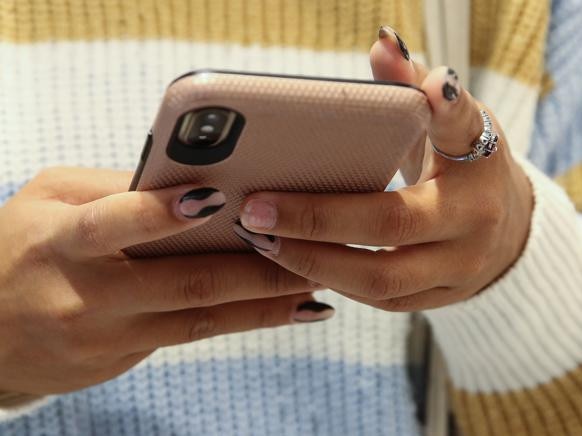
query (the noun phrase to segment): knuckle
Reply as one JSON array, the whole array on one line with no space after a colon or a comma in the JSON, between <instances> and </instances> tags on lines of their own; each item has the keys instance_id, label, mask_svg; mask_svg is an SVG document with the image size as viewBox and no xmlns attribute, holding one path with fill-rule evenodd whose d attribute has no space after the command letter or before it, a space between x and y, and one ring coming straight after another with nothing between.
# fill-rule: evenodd
<instances>
[{"instance_id":1,"label":"knuckle","mask_svg":"<svg viewBox=\"0 0 582 436\"><path fill-rule=\"evenodd\" d=\"M494 198L486 198L481 201L478 209L477 220L477 224L480 229L493 229L499 226L503 218L503 209L500 204L498 200Z\"/></svg>"},{"instance_id":2,"label":"knuckle","mask_svg":"<svg viewBox=\"0 0 582 436\"><path fill-rule=\"evenodd\" d=\"M61 305L51 310L51 318L53 322L61 332L68 334L72 332L76 333L78 327L86 316L87 311L84 305L80 303L59 304Z\"/></svg>"},{"instance_id":3,"label":"knuckle","mask_svg":"<svg viewBox=\"0 0 582 436\"><path fill-rule=\"evenodd\" d=\"M415 303L415 299L406 295L405 297L400 297L387 300L382 303L382 309L387 311L394 312L408 312L413 310Z\"/></svg>"},{"instance_id":4,"label":"knuckle","mask_svg":"<svg viewBox=\"0 0 582 436\"><path fill-rule=\"evenodd\" d=\"M264 284L268 292L274 296L278 296L284 294L290 287L290 276L288 272L282 268L276 265L268 264L264 271Z\"/></svg>"},{"instance_id":5,"label":"knuckle","mask_svg":"<svg viewBox=\"0 0 582 436\"><path fill-rule=\"evenodd\" d=\"M373 224L375 228L376 234L384 235L396 245L400 244L409 240L415 235L418 229L419 218L412 208L401 205L392 205L384 202L380 207L380 212L377 214Z\"/></svg>"},{"instance_id":6,"label":"knuckle","mask_svg":"<svg viewBox=\"0 0 582 436\"><path fill-rule=\"evenodd\" d=\"M22 258L26 263L29 266L34 269L45 269L54 262L57 251L54 246L54 241L51 239L52 235L50 231L40 235L39 229L43 227L37 224L41 223L32 222L34 223L25 224L23 230L21 239L25 254Z\"/></svg>"},{"instance_id":7,"label":"knuckle","mask_svg":"<svg viewBox=\"0 0 582 436\"><path fill-rule=\"evenodd\" d=\"M63 305L52 310L50 314L52 328L65 353L68 360L74 362L78 362L83 361L90 357L93 347L91 343L83 332L84 328L84 322L87 317L87 311L81 303L76 304Z\"/></svg>"},{"instance_id":8,"label":"knuckle","mask_svg":"<svg viewBox=\"0 0 582 436\"><path fill-rule=\"evenodd\" d=\"M62 184L63 175L66 171L65 167L48 167L38 171L26 186L31 188L37 191L37 197L40 192L41 197L46 198L58 198L59 189Z\"/></svg>"},{"instance_id":9,"label":"knuckle","mask_svg":"<svg viewBox=\"0 0 582 436\"><path fill-rule=\"evenodd\" d=\"M471 256L467 262L463 262L463 268L465 272L465 277L478 277L482 275L486 271L487 267L486 268L487 262L487 258L484 254L480 253L475 255Z\"/></svg>"},{"instance_id":10,"label":"knuckle","mask_svg":"<svg viewBox=\"0 0 582 436\"><path fill-rule=\"evenodd\" d=\"M218 287L219 281L216 271L211 267L188 272L180 285L181 291L181 303L185 303L188 307L208 306L216 304L220 298L220 290Z\"/></svg>"},{"instance_id":11,"label":"knuckle","mask_svg":"<svg viewBox=\"0 0 582 436\"><path fill-rule=\"evenodd\" d=\"M409 275L407 270L403 268L396 268L390 265L383 265L383 266L375 269L370 274L364 289L364 293L370 298L374 300L386 300L401 294L405 290L406 286L410 281L408 277Z\"/></svg>"},{"instance_id":12,"label":"knuckle","mask_svg":"<svg viewBox=\"0 0 582 436\"><path fill-rule=\"evenodd\" d=\"M386 267L374 270L369 276L367 282L364 287L364 293L370 298L374 300L384 300L388 298L396 292L392 287L394 283L391 271L388 271Z\"/></svg>"},{"instance_id":13,"label":"knuckle","mask_svg":"<svg viewBox=\"0 0 582 436\"><path fill-rule=\"evenodd\" d=\"M209 310L197 310L190 318L186 331L186 342L192 342L217 335L217 323L214 315Z\"/></svg>"},{"instance_id":14,"label":"knuckle","mask_svg":"<svg viewBox=\"0 0 582 436\"><path fill-rule=\"evenodd\" d=\"M324 234L327 222L325 210L313 205L309 205L302 209L299 215L300 227L303 235L310 239L316 239Z\"/></svg>"},{"instance_id":15,"label":"knuckle","mask_svg":"<svg viewBox=\"0 0 582 436\"><path fill-rule=\"evenodd\" d=\"M101 223L104 212L103 208L99 203L95 203L83 210L77 222L76 231L78 238L82 244L87 246L100 252L106 252L112 248L106 239L104 238Z\"/></svg>"},{"instance_id":16,"label":"knuckle","mask_svg":"<svg viewBox=\"0 0 582 436\"><path fill-rule=\"evenodd\" d=\"M306 250L297 255L296 259L294 259L294 271L299 275L305 277L311 277L318 274L321 268L318 258L314 251L310 250Z\"/></svg>"}]
</instances>

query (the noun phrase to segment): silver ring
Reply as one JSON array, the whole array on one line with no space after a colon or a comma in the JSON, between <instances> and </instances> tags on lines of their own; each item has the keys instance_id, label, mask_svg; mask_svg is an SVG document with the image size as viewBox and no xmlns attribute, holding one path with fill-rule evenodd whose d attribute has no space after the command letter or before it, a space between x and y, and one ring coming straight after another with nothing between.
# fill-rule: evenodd
<instances>
[{"instance_id":1,"label":"silver ring","mask_svg":"<svg viewBox=\"0 0 582 436\"><path fill-rule=\"evenodd\" d=\"M478 140L472 144L472 151L464 155L459 155L457 156L448 154L440 150L433 142L432 146L435 153L446 159L454 161L474 161L483 158L483 157L488 158L498 150L499 135L494 131L491 119L489 115L485 110L481 110L480 113L483 119L484 126L483 131Z\"/></svg>"}]
</instances>

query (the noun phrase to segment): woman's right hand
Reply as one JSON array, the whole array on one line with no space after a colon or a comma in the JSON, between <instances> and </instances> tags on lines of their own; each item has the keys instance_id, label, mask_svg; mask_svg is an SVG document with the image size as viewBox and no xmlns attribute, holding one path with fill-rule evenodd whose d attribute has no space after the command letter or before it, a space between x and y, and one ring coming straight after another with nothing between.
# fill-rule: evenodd
<instances>
[{"instance_id":1,"label":"woman's right hand","mask_svg":"<svg viewBox=\"0 0 582 436\"><path fill-rule=\"evenodd\" d=\"M27 185L0 210L0 390L36 394L47 394L75 390L110 379L132 367L159 347L189 342L217 335L254 329L328 318L334 313L332 307L313 302L311 283L254 254L204 255L132 260L119 252L122 248L172 235L204 223L225 199L223 194L193 186L181 186L149 192L125 192L131 177L130 173L104 170L69 168L57 168L44 171Z\"/></svg>"}]
</instances>

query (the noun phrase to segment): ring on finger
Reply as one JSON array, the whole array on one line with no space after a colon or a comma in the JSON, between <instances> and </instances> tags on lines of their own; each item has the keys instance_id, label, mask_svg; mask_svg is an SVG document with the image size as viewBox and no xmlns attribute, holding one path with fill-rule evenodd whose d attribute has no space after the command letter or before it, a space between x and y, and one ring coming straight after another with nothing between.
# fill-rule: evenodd
<instances>
[{"instance_id":1,"label":"ring on finger","mask_svg":"<svg viewBox=\"0 0 582 436\"><path fill-rule=\"evenodd\" d=\"M471 145L472 149L469 153L462 155L451 155L441 150L433 143L432 146L435 153L446 159L454 161L468 161L470 162L478 160L484 157L488 158L498 150L499 134L493 130L493 124L489 115L485 110L481 110L480 113L482 117L484 126L483 131L478 140Z\"/></svg>"}]
</instances>

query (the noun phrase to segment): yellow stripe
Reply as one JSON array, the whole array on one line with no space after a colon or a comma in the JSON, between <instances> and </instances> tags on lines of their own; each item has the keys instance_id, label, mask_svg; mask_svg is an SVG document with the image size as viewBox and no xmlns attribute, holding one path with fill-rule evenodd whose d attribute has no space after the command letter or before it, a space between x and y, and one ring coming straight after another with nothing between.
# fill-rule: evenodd
<instances>
[{"instance_id":1,"label":"yellow stripe","mask_svg":"<svg viewBox=\"0 0 582 436\"><path fill-rule=\"evenodd\" d=\"M476 67L485 67L515 78L526 84L536 87L541 87L544 70L544 51L550 15L550 0L472 0L472 20L471 64Z\"/></svg>"},{"instance_id":2,"label":"yellow stripe","mask_svg":"<svg viewBox=\"0 0 582 436\"><path fill-rule=\"evenodd\" d=\"M301 30L299 26L293 26L289 23L300 23L301 11L301 3L294 1L283 1L283 16L284 30L282 38L283 38L283 45L288 46L295 46L299 45Z\"/></svg>"},{"instance_id":3,"label":"yellow stripe","mask_svg":"<svg viewBox=\"0 0 582 436\"><path fill-rule=\"evenodd\" d=\"M0 40L22 43L52 40L85 40L130 38L135 39L152 39L163 38L207 42L226 42L267 46L279 45L294 46L311 49L339 51L352 50L367 51L376 38L376 30L380 24L388 24L397 29L413 52L424 53L423 0L134 0L0 0ZM537 88L542 86L543 70L543 55L550 12L549 0L472 0L471 66L489 68Z\"/></svg>"},{"instance_id":4,"label":"yellow stripe","mask_svg":"<svg viewBox=\"0 0 582 436\"><path fill-rule=\"evenodd\" d=\"M557 178L558 183L562 185L567 192L574 203L578 211L582 212L582 164L574 167L564 174Z\"/></svg>"},{"instance_id":5,"label":"yellow stripe","mask_svg":"<svg viewBox=\"0 0 582 436\"><path fill-rule=\"evenodd\" d=\"M451 388L455 416L460 427L464 434L475 436L495 435L500 436L529 436L582 435L582 366L565 375L531 389L525 389L504 393L477 394Z\"/></svg>"},{"instance_id":6,"label":"yellow stripe","mask_svg":"<svg viewBox=\"0 0 582 436\"><path fill-rule=\"evenodd\" d=\"M421 0L197 0L0 0L0 40L22 43L52 40L86 40L131 38L144 39L169 38L182 40L271 45L290 45L319 50L368 50L376 38L377 28L382 24L389 24L399 30L413 51L423 52Z\"/></svg>"}]
</instances>

